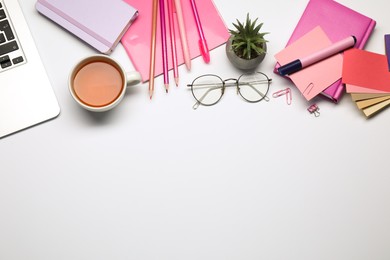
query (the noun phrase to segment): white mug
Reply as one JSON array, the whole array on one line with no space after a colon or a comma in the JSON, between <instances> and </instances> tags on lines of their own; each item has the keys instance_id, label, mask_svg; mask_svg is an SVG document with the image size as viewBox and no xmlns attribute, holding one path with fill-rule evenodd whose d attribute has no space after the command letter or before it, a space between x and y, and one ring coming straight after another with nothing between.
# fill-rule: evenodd
<instances>
[{"instance_id":1,"label":"white mug","mask_svg":"<svg viewBox=\"0 0 390 260\"><path fill-rule=\"evenodd\" d=\"M118 62L106 55L95 55L83 59L75 65L70 74L68 84L70 92L74 100L82 107L90 111L97 112L103 112L111 109L118 105L124 97L127 87L141 82L141 76L138 71L126 72Z\"/></svg>"}]
</instances>

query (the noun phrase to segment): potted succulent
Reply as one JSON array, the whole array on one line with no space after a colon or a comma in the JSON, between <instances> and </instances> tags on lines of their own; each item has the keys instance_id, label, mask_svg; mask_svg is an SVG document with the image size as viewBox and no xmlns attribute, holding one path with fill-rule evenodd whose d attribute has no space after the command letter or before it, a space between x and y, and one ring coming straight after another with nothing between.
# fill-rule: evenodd
<instances>
[{"instance_id":1,"label":"potted succulent","mask_svg":"<svg viewBox=\"0 0 390 260\"><path fill-rule=\"evenodd\" d=\"M245 23L241 23L238 19L237 24L233 23L235 30L228 30L231 35L228 40L226 46L226 50L227 56L231 63L236 67L243 70L252 70L256 68L263 60L266 54L267 48L266 42L269 42L263 38L269 32L259 32L263 24L264 23L256 24L258 19L257 17L253 22L249 17L249 12L248 14Z\"/></svg>"}]
</instances>

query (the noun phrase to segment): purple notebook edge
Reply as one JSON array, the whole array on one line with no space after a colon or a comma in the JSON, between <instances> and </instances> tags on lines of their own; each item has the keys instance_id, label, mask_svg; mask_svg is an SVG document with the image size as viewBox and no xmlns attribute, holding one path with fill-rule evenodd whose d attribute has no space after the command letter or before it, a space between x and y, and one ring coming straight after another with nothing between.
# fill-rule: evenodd
<instances>
[{"instance_id":1,"label":"purple notebook edge","mask_svg":"<svg viewBox=\"0 0 390 260\"><path fill-rule=\"evenodd\" d=\"M385 41L385 51L387 58L388 65L388 69L390 72L390 34L386 34L384 37Z\"/></svg>"}]
</instances>

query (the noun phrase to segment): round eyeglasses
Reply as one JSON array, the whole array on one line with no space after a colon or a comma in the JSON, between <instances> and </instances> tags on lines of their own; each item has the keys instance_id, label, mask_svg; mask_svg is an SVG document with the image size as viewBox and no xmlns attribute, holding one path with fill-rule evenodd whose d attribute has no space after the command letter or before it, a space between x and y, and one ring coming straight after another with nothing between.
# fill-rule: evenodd
<instances>
[{"instance_id":1,"label":"round eyeglasses","mask_svg":"<svg viewBox=\"0 0 390 260\"><path fill-rule=\"evenodd\" d=\"M232 78L224 80L216 75L208 74L197 77L192 83L193 84L186 85L191 88L192 93L197 102L195 104L192 108L197 109L199 105L210 106L215 105L222 97L226 87L236 87L238 93L246 102L255 103L263 100L269 101L267 94L269 90L269 86L272 81L267 75L261 72L257 72L250 74L243 74L237 79Z\"/></svg>"}]
</instances>

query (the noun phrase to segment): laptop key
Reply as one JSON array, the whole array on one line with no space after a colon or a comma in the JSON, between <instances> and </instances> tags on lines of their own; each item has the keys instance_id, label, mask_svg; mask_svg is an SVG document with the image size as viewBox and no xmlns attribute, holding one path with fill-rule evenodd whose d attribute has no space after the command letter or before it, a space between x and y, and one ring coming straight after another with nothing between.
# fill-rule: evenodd
<instances>
[{"instance_id":1,"label":"laptop key","mask_svg":"<svg viewBox=\"0 0 390 260\"><path fill-rule=\"evenodd\" d=\"M0 11L0 20L2 20L6 18L6 15L4 10L2 8Z\"/></svg>"},{"instance_id":2,"label":"laptop key","mask_svg":"<svg viewBox=\"0 0 390 260\"><path fill-rule=\"evenodd\" d=\"M12 60L13 64L15 65L24 61L23 57L22 56L18 56L20 57L17 57L13 59Z\"/></svg>"},{"instance_id":3,"label":"laptop key","mask_svg":"<svg viewBox=\"0 0 390 260\"><path fill-rule=\"evenodd\" d=\"M0 32L0 44L5 42L6 40L4 34Z\"/></svg>"},{"instance_id":4,"label":"laptop key","mask_svg":"<svg viewBox=\"0 0 390 260\"><path fill-rule=\"evenodd\" d=\"M0 57L0 63L4 62L11 59L10 58L7 54L6 56L4 56Z\"/></svg>"},{"instance_id":5,"label":"laptop key","mask_svg":"<svg viewBox=\"0 0 390 260\"><path fill-rule=\"evenodd\" d=\"M12 66L12 64L10 60L8 60L8 61L0 63L2 69L4 69L8 67Z\"/></svg>"},{"instance_id":6,"label":"laptop key","mask_svg":"<svg viewBox=\"0 0 390 260\"><path fill-rule=\"evenodd\" d=\"M2 69L4 69L11 66L12 64L8 55L1 57L0 58L0 65Z\"/></svg>"},{"instance_id":7,"label":"laptop key","mask_svg":"<svg viewBox=\"0 0 390 260\"><path fill-rule=\"evenodd\" d=\"M4 32L5 35L8 40L13 40L15 37L12 31L9 23L8 20L3 20L1 21L0 22L0 30Z\"/></svg>"},{"instance_id":8,"label":"laptop key","mask_svg":"<svg viewBox=\"0 0 390 260\"><path fill-rule=\"evenodd\" d=\"M3 55L19 49L19 47L16 41L12 41L2 45L0 45L0 55Z\"/></svg>"}]
</instances>

